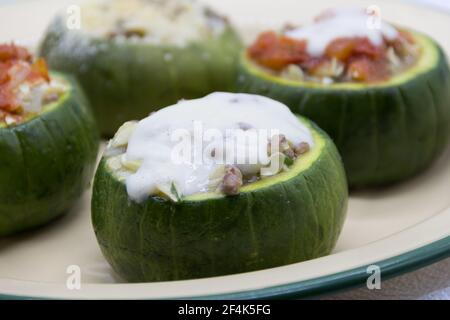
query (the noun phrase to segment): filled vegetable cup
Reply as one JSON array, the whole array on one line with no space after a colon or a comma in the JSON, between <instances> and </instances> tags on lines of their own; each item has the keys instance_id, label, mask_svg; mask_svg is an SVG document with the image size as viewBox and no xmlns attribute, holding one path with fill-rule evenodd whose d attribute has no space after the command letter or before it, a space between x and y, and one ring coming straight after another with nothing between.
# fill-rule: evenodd
<instances>
[{"instance_id":1,"label":"filled vegetable cup","mask_svg":"<svg viewBox=\"0 0 450 320\"><path fill-rule=\"evenodd\" d=\"M71 78L59 73L49 73L45 61L41 58L35 60L25 48L3 43L0 47L0 236L10 235L16 232L42 225L65 212L87 187L93 173L98 146L98 137L94 118L76 84Z\"/></svg>"},{"instance_id":2,"label":"filled vegetable cup","mask_svg":"<svg viewBox=\"0 0 450 320\"><path fill-rule=\"evenodd\" d=\"M92 220L97 239L104 255L116 272L128 281L159 281L196 278L229 274L274 267L306 260L329 254L335 245L344 221L347 204L347 184L342 162L334 144L324 132L307 119L295 115L283 104L265 97L245 94L214 93L201 99L185 100L156 112L143 120L125 123L108 144L95 176L92 203Z\"/></svg>"},{"instance_id":3,"label":"filled vegetable cup","mask_svg":"<svg viewBox=\"0 0 450 320\"><path fill-rule=\"evenodd\" d=\"M450 129L450 75L445 55L435 41L420 33L395 26L367 15L364 10L356 8L343 8L326 11L315 19L314 23L300 27L289 26L278 32L271 31L263 33L241 56L238 86L239 91L265 95L285 103L294 112L311 118L333 138L343 158L349 182L352 187L362 187L383 185L399 181L418 173L432 162L448 144Z\"/></svg>"},{"instance_id":4,"label":"filled vegetable cup","mask_svg":"<svg viewBox=\"0 0 450 320\"><path fill-rule=\"evenodd\" d=\"M230 91L235 87L236 67L241 45L239 37L227 20L195 1L181 0L152 1L138 0L96 0L81 6L81 28L68 28L65 13L57 17L49 27L40 48L40 54L46 58L52 68L70 73L77 77L88 97L94 110L102 135L111 137L122 123L128 120L143 118L151 112L182 99L197 98L214 91Z\"/></svg>"}]
</instances>

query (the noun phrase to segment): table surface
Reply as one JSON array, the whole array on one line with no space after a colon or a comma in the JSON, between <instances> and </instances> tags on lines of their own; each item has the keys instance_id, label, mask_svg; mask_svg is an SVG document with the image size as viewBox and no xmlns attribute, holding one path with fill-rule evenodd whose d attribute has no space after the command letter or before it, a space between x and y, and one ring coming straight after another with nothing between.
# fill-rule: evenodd
<instances>
[{"instance_id":1,"label":"table surface","mask_svg":"<svg viewBox=\"0 0 450 320\"><path fill-rule=\"evenodd\" d=\"M385 280L381 277L381 288L378 290L370 290L366 288L360 288L346 291L321 298L327 300L342 300L346 299L367 300L367 299L374 300L412 299L427 300L450 300L450 258L449 258L410 273L393 278Z\"/></svg>"}]
</instances>

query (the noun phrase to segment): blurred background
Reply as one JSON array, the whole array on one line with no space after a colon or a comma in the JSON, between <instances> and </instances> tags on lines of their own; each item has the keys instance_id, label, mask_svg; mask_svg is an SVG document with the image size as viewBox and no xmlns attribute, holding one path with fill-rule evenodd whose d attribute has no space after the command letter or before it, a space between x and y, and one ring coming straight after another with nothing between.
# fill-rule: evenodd
<instances>
[{"instance_id":1,"label":"blurred background","mask_svg":"<svg viewBox=\"0 0 450 320\"><path fill-rule=\"evenodd\" d=\"M245 0L204 0L209 6L226 15L233 13L231 20L236 24L238 28L245 29L245 40L250 41L260 29L277 28L283 25L287 21L309 21L313 13L308 8L308 3L304 2L305 10L298 11L299 4L298 0L261 0L258 7L247 5ZM36 42L35 35L43 32L48 22L56 12L70 5L80 3L84 0L0 0L0 40L11 39L10 31L12 26L21 23L20 34L15 33L16 38L25 44ZM380 2L375 0L329 0L319 4L323 9L345 5L357 5L361 6L380 5L382 18L389 20L395 16L396 23L408 25L413 19L416 29L433 34L439 43L447 39L447 30L441 30L438 22L431 22L427 17L431 12L425 9L420 20L413 16L406 10L398 11L398 2L412 3L415 5L431 7L443 14L450 14L450 0L406 0L392 1L392 5L387 1ZM272 4L276 1L277 5L285 9L274 12ZM8 13L1 10L1 6L9 6ZM436 34L436 30L443 31ZM313 5L318 8L318 3Z\"/></svg>"}]
</instances>

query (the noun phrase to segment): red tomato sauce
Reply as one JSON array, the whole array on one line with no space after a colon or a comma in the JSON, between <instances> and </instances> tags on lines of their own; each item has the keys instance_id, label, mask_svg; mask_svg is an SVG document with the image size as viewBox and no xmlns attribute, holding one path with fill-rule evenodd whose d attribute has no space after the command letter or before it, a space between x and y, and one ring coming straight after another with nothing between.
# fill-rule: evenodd
<instances>
[{"instance_id":1,"label":"red tomato sauce","mask_svg":"<svg viewBox=\"0 0 450 320\"><path fill-rule=\"evenodd\" d=\"M292 64L299 66L311 76L318 76L322 75L323 68L328 65L334 58L343 65L345 77L348 81L365 82L374 82L386 80L390 77L389 61L387 57L387 51L390 46L396 50L400 51L402 45L402 41L407 41L411 43L414 41L411 35L404 31L399 31L399 39L390 42L386 41L381 46L375 46L365 37L360 37L338 38L328 44L324 53L322 56L312 56L307 53L307 41L294 39L272 31L268 31L261 34L257 39L247 50L247 54L253 61L262 66L278 73L288 66Z\"/></svg>"},{"instance_id":2,"label":"red tomato sauce","mask_svg":"<svg viewBox=\"0 0 450 320\"><path fill-rule=\"evenodd\" d=\"M5 121L6 117L12 117L16 122L21 120L23 115L23 110L16 98L18 89L21 84L26 83L32 84L44 81L49 82L50 80L47 65L44 59L40 58L34 61L32 56L26 48L10 44L0 44L0 122Z\"/></svg>"}]
</instances>

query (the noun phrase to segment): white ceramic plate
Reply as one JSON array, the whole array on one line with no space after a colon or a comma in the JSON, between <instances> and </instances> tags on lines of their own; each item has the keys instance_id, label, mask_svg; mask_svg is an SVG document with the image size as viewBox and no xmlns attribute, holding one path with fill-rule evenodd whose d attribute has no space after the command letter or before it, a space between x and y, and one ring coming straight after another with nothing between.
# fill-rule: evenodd
<instances>
[{"instance_id":1,"label":"white ceramic plate","mask_svg":"<svg viewBox=\"0 0 450 320\"><path fill-rule=\"evenodd\" d=\"M353 193L350 200L348 218L336 248L330 256L277 268L242 274L196 280L154 283L127 284L120 281L103 258L97 245L90 221L90 192L86 193L69 214L48 226L33 232L0 241L0 295L5 298L17 297L62 298L233 298L294 297L322 294L353 285L363 285L367 279L366 267L374 263L381 267L382 278L405 272L450 255L450 149L427 172L405 183L380 191ZM258 30L280 27L285 21L305 22L324 8L342 5L355 4L367 6L373 3L365 1L324 1L302 2L294 0L210 0L211 5L229 16L238 26L247 40L252 38ZM14 40L19 43L32 44L37 42L49 20L56 10L77 2L72 0L31 0L19 2L7 1L0 9L0 42ZM412 6L400 1L377 1L383 17L430 34L450 53L450 40L447 35L450 28L450 16L424 7ZM68 278L67 269L71 265L80 266L82 283L80 290L69 290L65 284Z\"/></svg>"}]
</instances>

